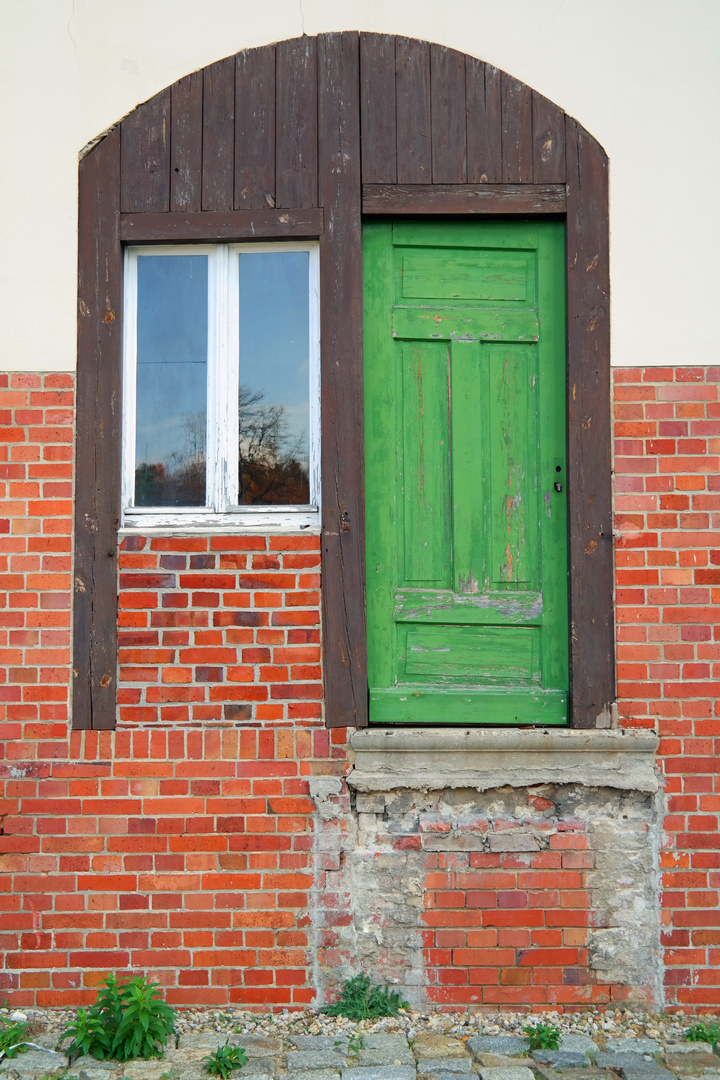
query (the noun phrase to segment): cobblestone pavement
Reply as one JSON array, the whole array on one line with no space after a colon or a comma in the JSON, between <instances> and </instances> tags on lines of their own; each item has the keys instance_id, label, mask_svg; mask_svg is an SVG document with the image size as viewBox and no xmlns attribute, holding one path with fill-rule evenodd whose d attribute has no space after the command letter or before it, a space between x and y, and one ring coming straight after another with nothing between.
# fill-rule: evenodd
<instances>
[{"instance_id":1,"label":"cobblestone pavement","mask_svg":"<svg viewBox=\"0 0 720 1080\"><path fill-rule=\"evenodd\" d=\"M82 1080L208 1080L203 1058L225 1042L245 1048L248 1065L231 1075L238 1080L720 1080L720 1057L709 1044L684 1042L683 1033L691 1021L688 1017L649 1016L636 1013L501 1015L430 1014L406 1013L395 1019L357 1024L312 1013L262 1017L237 1010L179 1014L176 1039L162 1059L121 1064L82 1056L71 1063L57 1048L59 1034L73 1013L27 1011L33 1048L14 1059L0 1061L0 1076L9 1080L44 1080L51 1077ZM556 1024L563 1032L559 1050L531 1051L521 1026L539 1022Z\"/></svg>"}]
</instances>

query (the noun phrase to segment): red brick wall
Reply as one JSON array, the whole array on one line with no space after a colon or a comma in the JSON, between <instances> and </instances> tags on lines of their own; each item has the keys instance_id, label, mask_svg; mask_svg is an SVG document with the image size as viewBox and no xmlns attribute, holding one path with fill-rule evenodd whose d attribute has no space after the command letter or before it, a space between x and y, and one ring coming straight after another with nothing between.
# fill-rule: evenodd
<instances>
[{"instance_id":1,"label":"red brick wall","mask_svg":"<svg viewBox=\"0 0 720 1080\"><path fill-rule=\"evenodd\" d=\"M720 804L720 630L718 617L720 594L720 368L677 368L616 369L615 374L615 453L618 700L622 725L657 726L662 739L661 752L667 798L664 849L661 855L667 1000L672 1007L720 1006L720 836L717 829Z\"/></svg>"},{"instance_id":2,"label":"red brick wall","mask_svg":"<svg viewBox=\"0 0 720 1080\"><path fill-rule=\"evenodd\" d=\"M122 543L120 590L120 727L116 733L68 732L70 665L73 405L73 378L66 374L0 376L1 468L5 488L0 527L0 649L0 820L1 993L17 1005L77 1003L93 999L93 987L108 970L147 970L165 986L171 1002L303 1005L312 1000L309 908L315 880L309 776L343 774L345 730L331 734L322 727L319 657L319 540L313 537L129 538Z\"/></svg>"},{"instance_id":3,"label":"red brick wall","mask_svg":"<svg viewBox=\"0 0 720 1080\"><path fill-rule=\"evenodd\" d=\"M6 761L52 758L62 751L66 737L70 658L73 421L74 379L70 374L16 374L0 374L0 479L4 493L0 514L0 753Z\"/></svg>"},{"instance_id":4,"label":"red brick wall","mask_svg":"<svg viewBox=\"0 0 720 1080\"><path fill-rule=\"evenodd\" d=\"M136 535L125 538L121 544L119 590L119 723L180 723L317 720L322 716L322 687L320 661L320 539L316 536L145 537Z\"/></svg>"},{"instance_id":5,"label":"red brick wall","mask_svg":"<svg viewBox=\"0 0 720 1080\"><path fill-rule=\"evenodd\" d=\"M0 990L16 1005L54 1005L84 1003L94 999L93 987L109 970L150 972L166 989L166 999L174 1004L308 1005L313 999L309 910L314 883L312 813L308 779L315 772L341 776L344 762L344 729L331 734L323 728L269 726L260 728L163 728L74 733L61 759L0 768L5 788L2 846L3 877Z\"/></svg>"},{"instance_id":6,"label":"red brick wall","mask_svg":"<svg viewBox=\"0 0 720 1080\"><path fill-rule=\"evenodd\" d=\"M588 929L592 921L586 876L596 865L583 821L550 817L533 822L532 832L517 834L518 821L481 822L484 831L493 829L494 846L506 851L427 854L426 859L424 939L429 1001L438 1005L501 1007L572 1010L627 999L628 989L603 982L588 966ZM554 812L553 802L539 795L528 795L530 810ZM536 834L548 847L539 851Z\"/></svg>"},{"instance_id":7,"label":"red brick wall","mask_svg":"<svg viewBox=\"0 0 720 1080\"><path fill-rule=\"evenodd\" d=\"M336 850L350 835L341 823L317 836L309 783L313 775L340 776L346 768L344 732L326 733L320 719L318 544L314 537L126 538L121 555L119 731L69 734L71 578L72 378L66 374L0 376L4 501L0 522L3 588L0 592L0 830L1 992L18 1005L82 1002L106 970L129 967L154 973L175 1003L304 1004L311 1000L315 947L326 946L347 917L344 893L321 895L328 873L342 874ZM720 1002L718 707L720 548L716 519L720 509L720 369L657 369L616 371L616 457L618 680L621 723L660 727L667 796L662 897L669 1006L716 1008ZM590 973L583 950L589 912L584 891L592 850L556 844L585 840L582 831L554 823L547 849L522 858L511 852L427 854L426 972L431 1000L448 1003L481 992L483 1002L540 1008L546 1001L568 1009L609 992ZM477 912L489 910L498 918L476 922ZM319 937L310 939L313 905Z\"/></svg>"}]
</instances>

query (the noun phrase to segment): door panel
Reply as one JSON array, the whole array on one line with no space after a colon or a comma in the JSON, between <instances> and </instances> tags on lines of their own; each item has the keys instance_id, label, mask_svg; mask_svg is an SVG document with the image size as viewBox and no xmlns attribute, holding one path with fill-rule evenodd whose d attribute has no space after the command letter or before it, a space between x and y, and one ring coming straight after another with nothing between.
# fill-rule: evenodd
<instances>
[{"instance_id":1,"label":"door panel","mask_svg":"<svg viewBox=\"0 0 720 1080\"><path fill-rule=\"evenodd\" d=\"M563 230L559 223L447 222L369 222L364 238L367 580L370 723L567 723L568 691L567 557L566 553Z\"/></svg>"},{"instance_id":2,"label":"door panel","mask_svg":"<svg viewBox=\"0 0 720 1080\"><path fill-rule=\"evenodd\" d=\"M449 512L451 503L450 492L448 413L446 401L447 369L445 350L441 344L414 342L397 346L397 359L401 366L402 396L400 411L403 450L402 473L404 548L404 581L416 583L433 583L439 588L450 586L451 569L447 561L447 552L451 543Z\"/></svg>"}]
</instances>

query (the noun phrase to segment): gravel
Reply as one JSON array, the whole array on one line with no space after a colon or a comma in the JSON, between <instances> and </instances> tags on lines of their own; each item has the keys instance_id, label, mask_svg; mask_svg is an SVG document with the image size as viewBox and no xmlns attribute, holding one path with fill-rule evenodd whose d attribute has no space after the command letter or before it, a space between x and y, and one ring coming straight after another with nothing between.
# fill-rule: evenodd
<instances>
[{"instance_id":1,"label":"gravel","mask_svg":"<svg viewBox=\"0 0 720 1080\"><path fill-rule=\"evenodd\" d=\"M564 1035L584 1035L595 1041L603 1051L611 1040L626 1038L647 1038L663 1044L683 1043L685 1031L694 1019L682 1014L662 1015L627 1009L611 1009L601 1012L562 1014L552 1011L540 1013L439 1013L415 1011L402 1012L398 1017L358 1023L308 1010L261 1014L237 1008L184 1009L178 1012L175 1023L178 1036L214 1032L223 1038L233 1034L275 1037L287 1040L304 1035L325 1035L330 1043L358 1032L396 1033L414 1039L423 1034L452 1035L456 1036L523 1035L522 1029L526 1024L541 1022L558 1026ZM75 1010L26 1008L23 1012L32 1026L30 1038L44 1030L58 1034L75 1016ZM0 1008L0 1015L8 1016L9 1010ZM705 1017L707 1023L716 1018Z\"/></svg>"}]
</instances>

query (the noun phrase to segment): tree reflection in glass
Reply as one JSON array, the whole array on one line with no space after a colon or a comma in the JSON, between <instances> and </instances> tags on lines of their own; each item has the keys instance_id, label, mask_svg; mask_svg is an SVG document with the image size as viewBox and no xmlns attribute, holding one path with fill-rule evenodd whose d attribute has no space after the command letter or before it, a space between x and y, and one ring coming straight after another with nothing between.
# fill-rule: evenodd
<instances>
[{"instance_id":1,"label":"tree reflection in glass","mask_svg":"<svg viewBox=\"0 0 720 1080\"><path fill-rule=\"evenodd\" d=\"M310 502L309 483L309 256L308 251L239 252L239 478L238 503L262 505L306 505Z\"/></svg>"},{"instance_id":2,"label":"tree reflection in glass","mask_svg":"<svg viewBox=\"0 0 720 1080\"><path fill-rule=\"evenodd\" d=\"M137 343L135 506L204 506L206 501L206 445L208 302L208 259L206 255L140 255L137 261L138 292Z\"/></svg>"}]
</instances>

